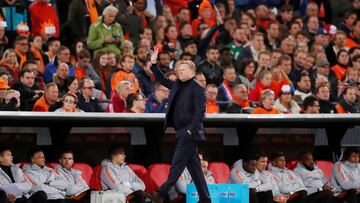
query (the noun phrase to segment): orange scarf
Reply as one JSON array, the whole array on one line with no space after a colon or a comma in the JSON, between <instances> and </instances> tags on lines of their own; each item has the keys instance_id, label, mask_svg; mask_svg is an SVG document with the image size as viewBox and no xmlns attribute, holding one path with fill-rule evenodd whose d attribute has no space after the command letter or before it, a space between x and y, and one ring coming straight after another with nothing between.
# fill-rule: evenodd
<instances>
[{"instance_id":1,"label":"orange scarf","mask_svg":"<svg viewBox=\"0 0 360 203\"><path fill-rule=\"evenodd\" d=\"M45 67L43 58L41 52L38 50L33 49L35 48L31 48L31 50L35 58L40 60L40 72L43 73L44 73L44 71Z\"/></svg>"},{"instance_id":2,"label":"orange scarf","mask_svg":"<svg viewBox=\"0 0 360 203\"><path fill-rule=\"evenodd\" d=\"M23 62L24 63L27 59L27 58L26 54L24 54L20 53L16 48L15 50L16 54L20 57L20 60L19 64L22 69Z\"/></svg>"}]
</instances>

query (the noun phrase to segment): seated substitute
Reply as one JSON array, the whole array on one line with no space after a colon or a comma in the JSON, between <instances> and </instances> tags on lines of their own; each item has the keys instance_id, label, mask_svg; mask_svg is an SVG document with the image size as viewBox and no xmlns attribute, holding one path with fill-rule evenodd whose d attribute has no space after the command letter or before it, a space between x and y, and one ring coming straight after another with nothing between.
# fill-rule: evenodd
<instances>
[{"instance_id":1,"label":"seated substitute","mask_svg":"<svg viewBox=\"0 0 360 203\"><path fill-rule=\"evenodd\" d=\"M7 148L2 148L0 151L0 188L9 187L7 186L15 185L22 193L21 197L17 197L13 194L8 194L4 191L0 189L0 203L8 203L12 202L19 203L47 203L47 194L43 191L38 191L30 195L30 190L31 192L32 185L30 181L24 174L22 170L15 164L13 164L13 158L11 150Z\"/></svg>"},{"instance_id":2,"label":"seated substitute","mask_svg":"<svg viewBox=\"0 0 360 203\"><path fill-rule=\"evenodd\" d=\"M124 148L118 146L110 147L109 154L109 159L103 160L102 165L101 175L100 176L102 188L104 190L114 190L118 191L126 196L127 201L131 203L141 203L145 202L145 185L143 181L133 172L131 168L126 165L125 160L126 157Z\"/></svg>"}]
</instances>

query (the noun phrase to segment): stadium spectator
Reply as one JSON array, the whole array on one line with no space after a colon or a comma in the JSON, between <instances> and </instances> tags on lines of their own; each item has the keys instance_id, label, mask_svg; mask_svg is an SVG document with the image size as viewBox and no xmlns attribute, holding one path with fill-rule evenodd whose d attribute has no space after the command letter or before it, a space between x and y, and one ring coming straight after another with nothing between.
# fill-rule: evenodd
<instances>
[{"instance_id":1,"label":"stadium spectator","mask_svg":"<svg viewBox=\"0 0 360 203\"><path fill-rule=\"evenodd\" d=\"M47 196L45 192L40 190L35 192L30 196L30 192L32 187L32 183L30 181L25 175L18 165L13 164L13 156L11 150L8 148L0 148L0 174L1 180L0 187L7 187L12 185L16 187L22 193L21 197L17 197L13 194L8 194L2 190L0 192L0 202L4 203L8 203L13 202L20 203L24 202L31 203L47 203Z\"/></svg>"},{"instance_id":2,"label":"stadium spectator","mask_svg":"<svg viewBox=\"0 0 360 203\"><path fill-rule=\"evenodd\" d=\"M44 36L47 34L52 34L56 37L59 37L60 29L59 20L57 15L57 11L49 4L47 0L36 0L34 3L29 6L29 8L31 23L32 36Z\"/></svg>"},{"instance_id":3,"label":"stadium spectator","mask_svg":"<svg viewBox=\"0 0 360 203\"><path fill-rule=\"evenodd\" d=\"M289 77L293 84L296 84L298 78L305 69L304 66L305 66L305 62L307 57L307 53L302 51L296 51L294 55L294 64L292 69L289 75Z\"/></svg>"},{"instance_id":4,"label":"stadium spectator","mask_svg":"<svg viewBox=\"0 0 360 203\"><path fill-rule=\"evenodd\" d=\"M301 103L304 99L312 94L311 91L311 80L308 73L306 72L304 72L299 75L295 84L297 85L297 88L295 92L294 93L294 98L293 98L296 102Z\"/></svg>"},{"instance_id":5,"label":"stadium spectator","mask_svg":"<svg viewBox=\"0 0 360 203\"><path fill-rule=\"evenodd\" d=\"M66 183L62 180L60 178L59 174L55 173L53 169L45 165L45 157L44 152L40 149L35 149L30 152L29 156L31 163L27 165L25 165L23 169L25 174L32 183L31 193L35 193L41 191L45 192L47 196L48 202L66 203Z\"/></svg>"},{"instance_id":6,"label":"stadium spectator","mask_svg":"<svg viewBox=\"0 0 360 203\"><path fill-rule=\"evenodd\" d=\"M133 53L134 49L134 45L131 41L127 40L124 40L122 44L120 50L121 48L121 53L124 55L131 55L135 53Z\"/></svg>"},{"instance_id":7,"label":"stadium spectator","mask_svg":"<svg viewBox=\"0 0 360 203\"><path fill-rule=\"evenodd\" d=\"M76 77L72 76L70 76L66 78L66 82L68 91L68 93L77 94L79 91L79 81Z\"/></svg>"},{"instance_id":8,"label":"stadium spectator","mask_svg":"<svg viewBox=\"0 0 360 203\"><path fill-rule=\"evenodd\" d=\"M271 52L267 51L263 51L259 53L258 58L258 66L259 70L262 68L270 69L270 66Z\"/></svg>"},{"instance_id":9,"label":"stadium spectator","mask_svg":"<svg viewBox=\"0 0 360 203\"><path fill-rule=\"evenodd\" d=\"M318 100L315 96L311 95L307 97L303 100L302 107L302 113L307 114L319 114L320 109L320 105Z\"/></svg>"},{"instance_id":10,"label":"stadium spectator","mask_svg":"<svg viewBox=\"0 0 360 203\"><path fill-rule=\"evenodd\" d=\"M125 102L127 97L131 92L131 83L125 79L117 84L116 94L114 94L111 98L111 100L106 110L106 112L109 112L114 113L112 112L120 113L124 111L126 107L126 106Z\"/></svg>"},{"instance_id":11,"label":"stadium spectator","mask_svg":"<svg viewBox=\"0 0 360 203\"><path fill-rule=\"evenodd\" d=\"M213 114L220 113L220 110L216 100L218 93L218 88L213 84L208 84L205 89L206 99L206 113L209 114Z\"/></svg>"},{"instance_id":12,"label":"stadium spectator","mask_svg":"<svg viewBox=\"0 0 360 203\"><path fill-rule=\"evenodd\" d=\"M30 37L29 41L30 45L30 50L32 53L35 59L39 60L40 66L40 72L43 73L45 69L44 56L44 54L42 50L43 42L41 36L35 35L37 36Z\"/></svg>"},{"instance_id":13,"label":"stadium spectator","mask_svg":"<svg viewBox=\"0 0 360 203\"><path fill-rule=\"evenodd\" d=\"M337 77L338 80L341 81L343 80L347 70L349 67L349 55L347 51L345 50L340 50L337 55L337 59L338 63L331 68L335 73Z\"/></svg>"},{"instance_id":14,"label":"stadium spectator","mask_svg":"<svg viewBox=\"0 0 360 203\"><path fill-rule=\"evenodd\" d=\"M132 93L128 95L126 99L126 109L122 112L125 113L144 113L145 109L145 98L142 94L138 93Z\"/></svg>"},{"instance_id":15,"label":"stadium spectator","mask_svg":"<svg viewBox=\"0 0 360 203\"><path fill-rule=\"evenodd\" d=\"M358 19L356 19L352 25L352 28L350 33L346 39L345 42L346 47L351 48L358 46L359 44L358 42L360 38L360 20Z\"/></svg>"},{"instance_id":16,"label":"stadium spectator","mask_svg":"<svg viewBox=\"0 0 360 203\"><path fill-rule=\"evenodd\" d=\"M271 88L274 92L277 99L280 95L281 89L284 85L288 85L291 86L292 84L290 80L286 74L280 66L275 66L271 68L272 78Z\"/></svg>"},{"instance_id":17,"label":"stadium spectator","mask_svg":"<svg viewBox=\"0 0 360 203\"><path fill-rule=\"evenodd\" d=\"M337 113L337 111L335 107L330 101L330 90L328 86L326 85L322 85L318 87L317 87L314 92L316 96L319 100L320 108L320 113L329 113L334 114L332 113Z\"/></svg>"},{"instance_id":18,"label":"stadium spectator","mask_svg":"<svg viewBox=\"0 0 360 203\"><path fill-rule=\"evenodd\" d=\"M306 202L307 194L306 188L301 178L292 171L286 168L286 162L284 153L280 152L278 152L271 155L271 164L269 164L268 168L269 172L271 172L278 187L281 195L284 195L288 197L287 201L285 202Z\"/></svg>"},{"instance_id":19,"label":"stadium spectator","mask_svg":"<svg viewBox=\"0 0 360 203\"><path fill-rule=\"evenodd\" d=\"M265 50L264 37L264 36L261 32L257 32L252 35L251 34L250 42L250 46L245 47L242 51L241 54L238 55L237 61L238 63L247 58L247 59L251 59L255 61L258 61L260 53Z\"/></svg>"},{"instance_id":20,"label":"stadium spectator","mask_svg":"<svg viewBox=\"0 0 360 203\"><path fill-rule=\"evenodd\" d=\"M228 106L224 105L222 105L220 106L221 112L225 112L225 108L227 113L249 113L249 112L245 110L251 110L256 106L251 102L249 102L248 97L248 89L242 84L237 84L233 89L234 96L231 102Z\"/></svg>"},{"instance_id":21,"label":"stadium spectator","mask_svg":"<svg viewBox=\"0 0 360 203\"><path fill-rule=\"evenodd\" d=\"M286 55L292 56L294 54L295 48L296 43L295 42L294 38L291 36L289 36L282 40L280 46L280 50L281 50L283 54L288 54ZM305 43L307 43L306 41Z\"/></svg>"},{"instance_id":22,"label":"stadium spectator","mask_svg":"<svg viewBox=\"0 0 360 203\"><path fill-rule=\"evenodd\" d=\"M345 201L351 203L360 202L360 196L358 192L357 192L360 187L359 166L359 155L360 153L358 148L354 147L348 147L344 152L342 159L334 164L330 180L330 182L335 188L336 195L340 201Z\"/></svg>"},{"instance_id":23,"label":"stadium spectator","mask_svg":"<svg viewBox=\"0 0 360 203\"><path fill-rule=\"evenodd\" d=\"M280 47L280 43L279 39L280 33L280 26L278 22L274 21L273 21L269 23L266 28L266 36L264 41L265 47L266 45L267 50L271 51Z\"/></svg>"},{"instance_id":24,"label":"stadium spectator","mask_svg":"<svg viewBox=\"0 0 360 203\"><path fill-rule=\"evenodd\" d=\"M65 47L66 46L61 46L58 50L56 60L55 59L53 63L50 63L45 66L45 70L43 75L44 79L45 82L48 83L50 82L53 76L56 72L59 65L59 64L64 63L68 64L69 68L69 74L70 76L74 76L74 69L72 64L70 64L70 56L71 54L69 48Z\"/></svg>"},{"instance_id":25,"label":"stadium spectator","mask_svg":"<svg viewBox=\"0 0 360 203\"><path fill-rule=\"evenodd\" d=\"M18 91L10 89L7 88L11 88L4 82L5 81L0 79L0 90L1 94L0 99L1 100L0 105L0 110L3 111L17 111L19 110L20 102L20 94Z\"/></svg>"},{"instance_id":26,"label":"stadium spectator","mask_svg":"<svg viewBox=\"0 0 360 203\"><path fill-rule=\"evenodd\" d=\"M314 160L312 153L308 151L302 151L300 154L300 159L294 171L302 180L306 188L308 196L307 201L312 202L336 202L333 196L334 192L334 187L329 184L324 172L317 166Z\"/></svg>"},{"instance_id":27,"label":"stadium spectator","mask_svg":"<svg viewBox=\"0 0 360 203\"><path fill-rule=\"evenodd\" d=\"M241 81L241 83L245 85L248 90L250 90L254 88L256 84L255 73L257 69L257 64L251 59L243 59L241 63L238 70L239 77Z\"/></svg>"},{"instance_id":28,"label":"stadium spectator","mask_svg":"<svg viewBox=\"0 0 360 203\"><path fill-rule=\"evenodd\" d=\"M271 90L263 90L260 96L259 105L259 106L254 109L251 114L280 114L280 111L274 106L275 102L275 96L273 91Z\"/></svg>"},{"instance_id":29,"label":"stadium spectator","mask_svg":"<svg viewBox=\"0 0 360 203\"><path fill-rule=\"evenodd\" d=\"M337 113L356 113L355 105L356 99L356 88L354 87L347 87L349 88L345 88L340 99L339 100L338 104L335 106Z\"/></svg>"},{"instance_id":30,"label":"stadium spectator","mask_svg":"<svg viewBox=\"0 0 360 203\"><path fill-rule=\"evenodd\" d=\"M3 18L1 15L0 20L0 56L2 56L8 43L8 39L5 34L6 29L7 25L7 23Z\"/></svg>"},{"instance_id":31,"label":"stadium spectator","mask_svg":"<svg viewBox=\"0 0 360 203\"><path fill-rule=\"evenodd\" d=\"M298 114L300 111L301 110L299 106L292 98L292 94L291 87L288 85L283 85L281 88L279 96L275 103L275 106L281 113L286 114Z\"/></svg>"},{"instance_id":32,"label":"stadium spectator","mask_svg":"<svg viewBox=\"0 0 360 203\"><path fill-rule=\"evenodd\" d=\"M102 16L98 18L98 20L90 26L87 42L89 48L94 51L94 55L96 55L98 51L105 50L110 50L116 54L116 56L120 56L120 46L124 39L123 33L121 25L115 22L115 18L118 12L118 9L112 5L108 5L103 11Z\"/></svg>"},{"instance_id":33,"label":"stadium spectator","mask_svg":"<svg viewBox=\"0 0 360 203\"><path fill-rule=\"evenodd\" d=\"M16 53L14 49L8 48L10 49L5 50L5 52L4 52L1 60L0 65L6 68L4 71L8 72L11 77L10 81L13 83L14 82L19 79L20 66L19 65Z\"/></svg>"},{"instance_id":34,"label":"stadium spectator","mask_svg":"<svg viewBox=\"0 0 360 203\"><path fill-rule=\"evenodd\" d=\"M47 46L48 50L49 51L45 52L46 57L44 59L44 64L53 63L55 62L55 59L57 55L59 49L61 45L60 39L59 38L51 37L53 38L49 38L47 42L48 48Z\"/></svg>"},{"instance_id":35,"label":"stadium spectator","mask_svg":"<svg viewBox=\"0 0 360 203\"><path fill-rule=\"evenodd\" d=\"M95 86L94 83L91 78L87 77L83 77L80 81L79 83L80 93L78 93L78 108L84 111L85 112L101 112L98 99L94 97L95 90Z\"/></svg>"},{"instance_id":36,"label":"stadium spectator","mask_svg":"<svg viewBox=\"0 0 360 203\"><path fill-rule=\"evenodd\" d=\"M283 55L280 49L276 49L271 52L271 56L269 68L272 69L270 68L274 67L279 64L279 60L282 55Z\"/></svg>"},{"instance_id":37,"label":"stadium spectator","mask_svg":"<svg viewBox=\"0 0 360 203\"><path fill-rule=\"evenodd\" d=\"M84 112L76 107L78 100L76 94L72 93L66 93L62 98L62 107L58 109L55 110L55 112Z\"/></svg>"},{"instance_id":38,"label":"stadium spectator","mask_svg":"<svg viewBox=\"0 0 360 203\"><path fill-rule=\"evenodd\" d=\"M317 70L312 73L312 80L315 81L313 80L317 81L317 80L320 76L324 76L328 81L332 91L331 92L331 101L337 101L338 85L338 80L334 71L330 69L329 62L326 60L318 60L316 63L315 67L316 69ZM313 89L315 89L317 85L313 81Z\"/></svg>"},{"instance_id":39,"label":"stadium spectator","mask_svg":"<svg viewBox=\"0 0 360 203\"><path fill-rule=\"evenodd\" d=\"M132 92L135 93L140 92L139 83L139 82L135 75L132 71L134 67L135 63L135 57L132 55L123 55L120 60L120 63L121 69L114 73L111 79L111 88L113 92L116 88L117 83L118 83L124 80L128 80L131 84Z\"/></svg>"},{"instance_id":40,"label":"stadium spectator","mask_svg":"<svg viewBox=\"0 0 360 203\"><path fill-rule=\"evenodd\" d=\"M263 90L270 89L271 89L272 77L272 73L269 71L265 69L266 70L258 71L259 73L257 77L256 76L257 81L255 86L251 91L249 96L249 100L254 102L258 102L260 99L260 95L261 95Z\"/></svg>"},{"instance_id":41,"label":"stadium spectator","mask_svg":"<svg viewBox=\"0 0 360 203\"><path fill-rule=\"evenodd\" d=\"M219 65L224 68L227 66L234 66L236 65L236 61L233 59L234 57L232 53L230 48L226 47L223 47L220 51L219 59L220 63Z\"/></svg>"},{"instance_id":42,"label":"stadium spectator","mask_svg":"<svg viewBox=\"0 0 360 203\"><path fill-rule=\"evenodd\" d=\"M20 76L20 80L15 82L13 86L14 90L15 90L19 91L20 95L20 108L18 108L22 111L32 111L34 105L37 100L41 97L44 92L44 91L39 88L34 82L35 82L35 74L29 69L28 68L30 65L25 64L19 75Z\"/></svg>"},{"instance_id":43,"label":"stadium spectator","mask_svg":"<svg viewBox=\"0 0 360 203\"><path fill-rule=\"evenodd\" d=\"M69 77L69 66L65 63L60 63L58 67L55 74L52 77L52 82L56 83L58 87L59 91L59 97L62 97L68 91L66 82L66 78Z\"/></svg>"},{"instance_id":44,"label":"stadium spectator","mask_svg":"<svg viewBox=\"0 0 360 203\"><path fill-rule=\"evenodd\" d=\"M102 50L97 52L92 63L93 69L94 67L95 72L99 77L101 82L96 84L96 86L95 86L97 89L106 90L107 81L110 80L111 72L112 71L111 68L108 63L108 54L110 53Z\"/></svg>"},{"instance_id":45,"label":"stadium spectator","mask_svg":"<svg viewBox=\"0 0 360 203\"><path fill-rule=\"evenodd\" d=\"M151 94L153 90L151 78L153 77L153 73L151 71L149 67L151 65L147 60L146 47L142 46L143 47L138 47L135 52L136 53L135 60L135 64L132 72L133 72L138 80L140 87L142 93L147 96Z\"/></svg>"},{"instance_id":46,"label":"stadium spectator","mask_svg":"<svg viewBox=\"0 0 360 203\"><path fill-rule=\"evenodd\" d=\"M203 73L199 72L197 72L195 78L198 83L204 88L206 87L207 83L206 79Z\"/></svg>"},{"instance_id":47,"label":"stadium spectator","mask_svg":"<svg viewBox=\"0 0 360 203\"><path fill-rule=\"evenodd\" d=\"M163 73L166 73L170 71L171 70L170 66L171 60L170 52L168 51L164 51L160 53L159 54L158 58L159 64L159 66Z\"/></svg>"},{"instance_id":48,"label":"stadium spectator","mask_svg":"<svg viewBox=\"0 0 360 203\"><path fill-rule=\"evenodd\" d=\"M222 101L231 101L233 98L234 97L232 88L233 89L239 82L239 79L236 74L235 68L233 66L229 65L229 66L224 67L223 72L223 81L218 90L217 99L217 100Z\"/></svg>"},{"instance_id":49,"label":"stadium spectator","mask_svg":"<svg viewBox=\"0 0 360 203\"><path fill-rule=\"evenodd\" d=\"M108 158L102 161L102 168L100 177L101 181L102 189L105 190L115 190L125 195L130 203L131 202L141 203L145 202L145 195L144 191L145 189L145 185L143 181L133 172L133 170L126 165L125 160L126 157L124 148L118 146L114 146L109 149Z\"/></svg>"},{"instance_id":50,"label":"stadium spectator","mask_svg":"<svg viewBox=\"0 0 360 203\"><path fill-rule=\"evenodd\" d=\"M23 37L19 36L17 38L16 36L14 47L17 56L17 60L19 63L19 65L21 68L26 60L33 59L33 56L31 52L29 52L29 42L27 37Z\"/></svg>"},{"instance_id":51,"label":"stadium spectator","mask_svg":"<svg viewBox=\"0 0 360 203\"><path fill-rule=\"evenodd\" d=\"M65 150L67 151L62 152L61 157L60 155L59 162L60 164L55 166L54 169L57 174L59 174L59 179L65 182L66 184L66 196L73 202L81 202L85 203L90 201L90 192L89 187L84 179L83 179L81 171L73 168L74 162L74 154L75 153L70 150Z\"/></svg>"},{"instance_id":52,"label":"stadium spectator","mask_svg":"<svg viewBox=\"0 0 360 203\"><path fill-rule=\"evenodd\" d=\"M202 63L198 65L198 71L203 73L204 74L206 78L207 84L214 84L219 87L222 82L223 71L222 69L217 63L219 59L219 51L217 47L213 46L212 46L207 49L206 54L206 58Z\"/></svg>"},{"instance_id":53,"label":"stadium spectator","mask_svg":"<svg viewBox=\"0 0 360 203\"><path fill-rule=\"evenodd\" d=\"M272 203L273 201L272 185L268 182L263 182L260 178L259 172L256 167L258 158L254 155L249 155L242 160L242 165L240 165L236 168L234 167L231 171L230 176L228 182L232 184L249 184L249 195L250 203L262 202L267 203Z\"/></svg>"},{"instance_id":54,"label":"stadium spectator","mask_svg":"<svg viewBox=\"0 0 360 203\"><path fill-rule=\"evenodd\" d=\"M340 50L347 50L347 52L349 48L346 47L345 44L346 35L344 31L339 31L335 34L334 39L325 49L326 54L327 58L328 59L331 66L337 65L338 61L336 56Z\"/></svg>"},{"instance_id":55,"label":"stadium spectator","mask_svg":"<svg viewBox=\"0 0 360 203\"><path fill-rule=\"evenodd\" d=\"M168 104L168 99L170 90L164 86L159 83L155 83L154 86L154 91L148 98L146 102L145 111L145 113L166 113L167 108Z\"/></svg>"},{"instance_id":56,"label":"stadium spectator","mask_svg":"<svg viewBox=\"0 0 360 203\"><path fill-rule=\"evenodd\" d=\"M218 36L216 40L216 44L221 48L222 48L226 45L232 42L232 34L237 26L236 20L235 19L230 17L231 18L222 18L223 20L223 29L220 29L219 35ZM220 7L218 7L218 10L220 10ZM222 4L221 4L219 5L224 5ZM220 15L221 17L221 14Z\"/></svg>"},{"instance_id":57,"label":"stadium spectator","mask_svg":"<svg viewBox=\"0 0 360 203\"><path fill-rule=\"evenodd\" d=\"M85 49L83 49L77 53L77 61L74 66L74 76L78 79L76 80L81 80L82 77L87 76L91 78L94 82L97 87L100 87L101 81L99 76L95 71L92 65L90 64L91 60L91 55L89 51Z\"/></svg>"},{"instance_id":58,"label":"stadium spectator","mask_svg":"<svg viewBox=\"0 0 360 203\"><path fill-rule=\"evenodd\" d=\"M45 88L44 95L43 95L38 99L34 105L33 110L34 111L48 112L49 111L49 107L57 102L59 98L58 97L59 91L57 86L56 83L52 82L51 82L47 84Z\"/></svg>"},{"instance_id":59,"label":"stadium spectator","mask_svg":"<svg viewBox=\"0 0 360 203\"><path fill-rule=\"evenodd\" d=\"M225 46L229 48L230 48L233 55L234 59L237 59L239 54L242 53L243 50L248 40L245 29L238 27L236 28L235 28L233 33L232 34L232 42Z\"/></svg>"},{"instance_id":60,"label":"stadium spectator","mask_svg":"<svg viewBox=\"0 0 360 203\"><path fill-rule=\"evenodd\" d=\"M199 17L193 20L192 23L193 33L193 37L196 38L200 35L200 24L204 23L205 25L206 23L207 27L212 27L216 24L215 17L215 12L210 2L208 1L202 1L198 7Z\"/></svg>"}]
</instances>

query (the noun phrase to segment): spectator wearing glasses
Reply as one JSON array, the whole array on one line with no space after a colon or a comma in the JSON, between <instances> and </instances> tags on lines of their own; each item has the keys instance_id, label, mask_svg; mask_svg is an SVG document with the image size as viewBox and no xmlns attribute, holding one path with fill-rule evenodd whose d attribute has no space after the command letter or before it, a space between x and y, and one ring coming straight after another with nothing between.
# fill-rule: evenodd
<instances>
[{"instance_id":1,"label":"spectator wearing glasses","mask_svg":"<svg viewBox=\"0 0 360 203\"><path fill-rule=\"evenodd\" d=\"M45 82L47 83L51 81L52 77L56 72L58 67L61 63L65 63L68 64L69 68L69 74L70 76L74 76L74 69L72 65L70 63L70 58L71 54L69 48L68 48L65 46L61 46L58 51L57 54L57 60L54 60L54 63L50 63L46 65L45 70L43 75L44 79Z\"/></svg>"},{"instance_id":2,"label":"spectator wearing glasses","mask_svg":"<svg viewBox=\"0 0 360 203\"><path fill-rule=\"evenodd\" d=\"M166 113L168 103L169 89L159 83L155 83L154 88L154 93L150 95L146 102L145 113Z\"/></svg>"},{"instance_id":3,"label":"spectator wearing glasses","mask_svg":"<svg viewBox=\"0 0 360 203\"><path fill-rule=\"evenodd\" d=\"M17 60L21 68L24 63L25 61L33 58L33 56L31 52L29 52L29 42L27 37L18 36L15 40L15 51L17 56Z\"/></svg>"},{"instance_id":4,"label":"spectator wearing glasses","mask_svg":"<svg viewBox=\"0 0 360 203\"><path fill-rule=\"evenodd\" d=\"M78 95L78 108L84 111L85 112L101 112L101 108L100 110L98 99L97 100L94 96L94 91L95 87L94 83L92 79L88 77L84 77L79 81L80 92Z\"/></svg>"},{"instance_id":5,"label":"spectator wearing glasses","mask_svg":"<svg viewBox=\"0 0 360 203\"><path fill-rule=\"evenodd\" d=\"M126 109L122 112L125 113L144 113L145 109L145 98L142 94L138 93L132 93L127 96L126 103Z\"/></svg>"},{"instance_id":6,"label":"spectator wearing glasses","mask_svg":"<svg viewBox=\"0 0 360 203\"><path fill-rule=\"evenodd\" d=\"M56 112L84 112L76 107L78 100L76 95L72 93L67 93L63 96L62 101L63 106L55 111Z\"/></svg>"}]
</instances>

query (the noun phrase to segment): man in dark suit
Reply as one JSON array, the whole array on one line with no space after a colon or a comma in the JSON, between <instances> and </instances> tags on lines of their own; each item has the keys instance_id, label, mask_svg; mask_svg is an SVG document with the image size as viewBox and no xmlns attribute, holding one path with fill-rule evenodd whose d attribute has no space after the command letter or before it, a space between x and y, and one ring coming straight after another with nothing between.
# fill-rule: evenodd
<instances>
[{"instance_id":1,"label":"man in dark suit","mask_svg":"<svg viewBox=\"0 0 360 203\"><path fill-rule=\"evenodd\" d=\"M155 47L151 57L151 69L154 74L157 81L164 86L171 90L169 98L169 106L166 114L165 127L175 127L177 143L168 179L157 191L151 194L150 198L156 202L161 203L170 190L175 184L185 168L186 166L192 177L199 195L199 202L204 203L211 202L205 178L202 172L199 159L197 153L197 141L203 141L206 139L202 123L205 116L205 102L206 100L204 88L195 80L196 66L192 61L181 61L175 69L178 79L174 81L165 78L157 65L158 49Z\"/></svg>"}]
</instances>

